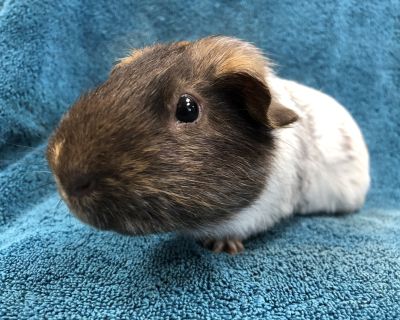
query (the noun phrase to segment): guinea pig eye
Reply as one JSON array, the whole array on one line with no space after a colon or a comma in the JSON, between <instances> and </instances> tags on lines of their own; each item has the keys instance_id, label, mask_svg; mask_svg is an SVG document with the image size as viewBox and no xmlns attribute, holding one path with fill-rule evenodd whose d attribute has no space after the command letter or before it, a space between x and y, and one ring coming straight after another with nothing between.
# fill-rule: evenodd
<instances>
[{"instance_id":1,"label":"guinea pig eye","mask_svg":"<svg viewBox=\"0 0 400 320\"><path fill-rule=\"evenodd\" d=\"M176 114L176 118L178 121L186 123L193 122L198 119L199 113L199 108L198 104L192 96L185 94L180 97L178 102L177 105Z\"/></svg>"}]
</instances>

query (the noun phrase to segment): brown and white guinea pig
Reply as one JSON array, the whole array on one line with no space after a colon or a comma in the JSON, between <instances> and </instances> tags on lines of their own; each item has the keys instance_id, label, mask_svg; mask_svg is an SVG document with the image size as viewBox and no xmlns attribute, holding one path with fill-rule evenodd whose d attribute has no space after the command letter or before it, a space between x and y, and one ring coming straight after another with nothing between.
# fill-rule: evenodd
<instances>
[{"instance_id":1,"label":"brown and white guinea pig","mask_svg":"<svg viewBox=\"0 0 400 320\"><path fill-rule=\"evenodd\" d=\"M100 229L107 229L131 235L175 231L191 235L216 252L225 251L233 254L243 249L242 241L251 235L270 228L276 222L295 213L330 212L348 212L357 210L363 205L370 181L368 152L359 128L348 112L332 98L318 91L291 81L281 79L273 73L270 63L257 48L250 44L233 38L217 36L204 38L197 41L160 44L134 51L115 66L107 80L97 88L81 97L65 115L49 142L47 156L61 195L73 213L81 220Z\"/></svg>"}]
</instances>

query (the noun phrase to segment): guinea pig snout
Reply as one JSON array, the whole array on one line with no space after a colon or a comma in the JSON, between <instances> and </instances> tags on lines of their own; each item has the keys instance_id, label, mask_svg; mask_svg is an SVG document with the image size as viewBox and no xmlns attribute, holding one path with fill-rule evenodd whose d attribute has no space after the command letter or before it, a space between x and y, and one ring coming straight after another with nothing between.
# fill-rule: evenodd
<instances>
[{"instance_id":1,"label":"guinea pig snout","mask_svg":"<svg viewBox=\"0 0 400 320\"><path fill-rule=\"evenodd\" d=\"M92 175L84 174L78 174L80 175L75 175L71 177L70 176L69 182L67 188L67 192L70 196L74 197L79 198L90 195L95 189L96 187L96 179Z\"/></svg>"}]
</instances>

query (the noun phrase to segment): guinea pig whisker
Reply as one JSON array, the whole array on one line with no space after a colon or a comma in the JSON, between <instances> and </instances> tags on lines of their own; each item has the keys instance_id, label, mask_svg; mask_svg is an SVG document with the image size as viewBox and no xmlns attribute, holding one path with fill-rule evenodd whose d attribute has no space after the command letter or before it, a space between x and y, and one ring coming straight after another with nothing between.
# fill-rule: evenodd
<instances>
[{"instance_id":1,"label":"guinea pig whisker","mask_svg":"<svg viewBox=\"0 0 400 320\"><path fill-rule=\"evenodd\" d=\"M56 205L55 210L57 210L62 201L62 199L60 198Z\"/></svg>"},{"instance_id":2,"label":"guinea pig whisker","mask_svg":"<svg viewBox=\"0 0 400 320\"><path fill-rule=\"evenodd\" d=\"M52 209L53 215L54 216L56 216L57 212L57 210L60 204L62 199L61 200L61 196L60 198L57 202L57 203L55 207L53 211Z\"/></svg>"},{"instance_id":3,"label":"guinea pig whisker","mask_svg":"<svg viewBox=\"0 0 400 320\"><path fill-rule=\"evenodd\" d=\"M41 173L52 174L52 172L44 170L29 170L29 168L28 166L26 173ZM4 160L0 159L0 163L9 164L7 163L11 164L15 161L11 160Z\"/></svg>"},{"instance_id":4,"label":"guinea pig whisker","mask_svg":"<svg viewBox=\"0 0 400 320\"><path fill-rule=\"evenodd\" d=\"M7 145L18 147L26 148L35 149L37 148L35 147L29 146L18 144L8 143L4 143Z\"/></svg>"},{"instance_id":5,"label":"guinea pig whisker","mask_svg":"<svg viewBox=\"0 0 400 320\"><path fill-rule=\"evenodd\" d=\"M37 186L33 191L37 191L42 188L50 185L53 185L53 182L48 182L48 183Z\"/></svg>"}]
</instances>

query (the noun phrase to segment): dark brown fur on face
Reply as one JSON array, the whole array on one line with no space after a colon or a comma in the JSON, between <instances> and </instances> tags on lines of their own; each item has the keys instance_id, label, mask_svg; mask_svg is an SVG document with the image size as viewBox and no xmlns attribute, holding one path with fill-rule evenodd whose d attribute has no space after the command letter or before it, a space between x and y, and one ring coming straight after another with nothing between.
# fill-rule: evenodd
<instances>
[{"instance_id":1,"label":"dark brown fur on face","mask_svg":"<svg viewBox=\"0 0 400 320\"><path fill-rule=\"evenodd\" d=\"M268 66L266 61L255 47L235 39L223 37L210 37L194 42L182 42L165 45L157 45L133 52L131 56L124 59L114 68L108 80L100 86L82 97L64 117L50 140L48 148L48 160L55 176L60 192L72 211L83 221L102 229L111 229L128 234L140 234L165 231L199 229L222 222L253 202L264 187L269 170L268 165L273 156L274 142L271 130L288 124L296 120L296 114L274 104L265 82L265 78ZM199 119L193 123L179 123L175 116L177 102L182 94L191 94L202 105ZM87 192L77 195L77 186L83 186Z\"/></svg>"}]
</instances>

